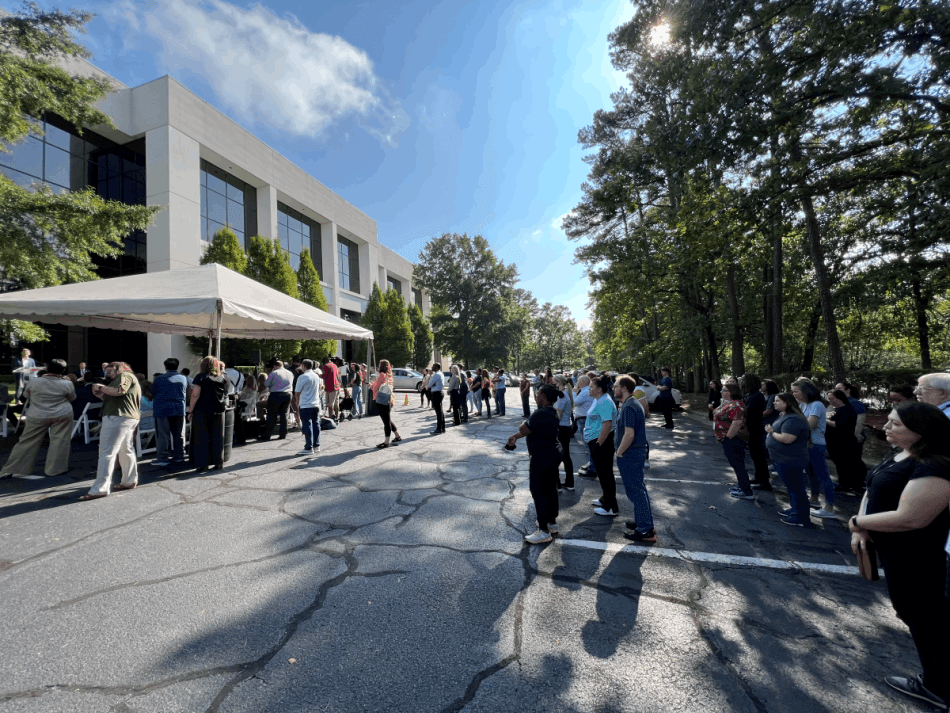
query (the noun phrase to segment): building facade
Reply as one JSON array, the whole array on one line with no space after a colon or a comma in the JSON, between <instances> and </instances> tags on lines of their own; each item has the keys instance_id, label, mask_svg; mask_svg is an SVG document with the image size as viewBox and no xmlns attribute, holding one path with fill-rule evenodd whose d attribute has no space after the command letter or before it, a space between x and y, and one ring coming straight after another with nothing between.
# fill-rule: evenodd
<instances>
[{"instance_id":1,"label":"building facade","mask_svg":"<svg viewBox=\"0 0 950 713\"><path fill-rule=\"evenodd\" d=\"M234 230L243 246L253 234L279 240L296 270L301 250L308 247L320 275L331 314L359 324L373 286L398 290L407 302L417 303L428 316L429 297L413 283L413 263L379 243L376 222L167 75L138 87L129 88L110 78L116 88L98 107L112 118L116 128L97 127L78 136L70 126L50 116L44 120L44 137L32 136L0 157L0 171L24 186L43 181L56 190L74 190L90 184L101 196L131 203L163 206L151 227L144 233L128 236L123 257L101 261L99 272L104 277L197 266L215 231L227 224ZM182 336L128 333L95 334L92 329L48 327L55 337L51 348L62 350L64 339L70 365L115 358L130 360L135 370L150 374L163 371L162 361L170 355L192 363L196 362ZM97 68L79 59L67 66L74 73L103 75ZM123 355L97 357L105 340L114 348L118 338ZM341 343L337 354L348 358L351 344Z\"/></svg>"}]
</instances>

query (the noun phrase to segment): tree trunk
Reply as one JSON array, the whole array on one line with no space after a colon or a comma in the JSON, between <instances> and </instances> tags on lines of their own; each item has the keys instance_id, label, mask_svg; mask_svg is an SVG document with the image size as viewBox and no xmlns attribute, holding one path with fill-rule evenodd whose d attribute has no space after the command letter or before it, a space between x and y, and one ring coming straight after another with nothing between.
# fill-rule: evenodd
<instances>
[{"instance_id":1,"label":"tree trunk","mask_svg":"<svg viewBox=\"0 0 950 713\"><path fill-rule=\"evenodd\" d=\"M731 364L732 370L735 375L740 376L745 373L742 330L740 320L740 314L735 282L735 264L728 267L726 279L727 299L729 304L733 325Z\"/></svg>"},{"instance_id":2,"label":"tree trunk","mask_svg":"<svg viewBox=\"0 0 950 713\"><path fill-rule=\"evenodd\" d=\"M921 366L922 370L927 371L932 369L932 361L929 340L929 334L930 332L927 311L929 300L923 294L920 279L915 277L912 282L912 286L915 306L915 310L920 347L921 357Z\"/></svg>"},{"instance_id":3,"label":"tree trunk","mask_svg":"<svg viewBox=\"0 0 950 713\"><path fill-rule=\"evenodd\" d=\"M771 336L773 327L772 320L771 298L770 294L771 288L770 285L765 291L762 298L764 329L764 359L766 372L769 376L774 373L774 359ZM765 269L767 279L771 270ZM765 283L769 283L768 278Z\"/></svg>"},{"instance_id":4,"label":"tree trunk","mask_svg":"<svg viewBox=\"0 0 950 713\"><path fill-rule=\"evenodd\" d=\"M806 337L801 368L802 372L808 372L812 370L817 333L821 318L821 305L818 301L813 309L810 319Z\"/></svg>"},{"instance_id":5,"label":"tree trunk","mask_svg":"<svg viewBox=\"0 0 950 713\"><path fill-rule=\"evenodd\" d=\"M784 372L783 282L783 239L781 221L781 211L777 209L771 215L770 226L772 249L772 281L769 296L771 303L771 357L770 369L775 375ZM770 150L772 158L771 177L774 185L779 185L781 181L781 171L778 163L779 145L779 133L773 130L770 140Z\"/></svg>"},{"instance_id":6,"label":"tree trunk","mask_svg":"<svg viewBox=\"0 0 950 713\"><path fill-rule=\"evenodd\" d=\"M721 376L721 371L719 362L718 347L714 331L711 324L707 324L704 329L704 333L706 340L706 347L708 351L710 364L710 379L720 380Z\"/></svg>"}]
</instances>

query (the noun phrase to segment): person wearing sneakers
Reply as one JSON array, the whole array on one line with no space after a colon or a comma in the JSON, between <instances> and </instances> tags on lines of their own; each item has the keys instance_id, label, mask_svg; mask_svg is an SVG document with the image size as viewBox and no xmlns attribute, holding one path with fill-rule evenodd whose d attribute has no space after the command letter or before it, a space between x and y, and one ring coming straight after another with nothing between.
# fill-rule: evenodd
<instances>
[{"instance_id":1,"label":"person wearing sneakers","mask_svg":"<svg viewBox=\"0 0 950 713\"><path fill-rule=\"evenodd\" d=\"M780 417L773 423L765 426L767 449L781 479L786 486L791 506L786 510L781 511L784 524L795 527L811 527L809 502L805 488L804 471L808 464L808 443L810 428L793 395L789 393L776 394L772 404Z\"/></svg>"},{"instance_id":2,"label":"person wearing sneakers","mask_svg":"<svg viewBox=\"0 0 950 713\"><path fill-rule=\"evenodd\" d=\"M604 375L592 379L588 392L595 399L589 410L585 426L584 437L592 454L592 462L596 467L596 473L603 493L600 499L593 500L594 512L599 515L614 517L619 513L616 497L616 484L613 471L614 448L612 438L613 424L616 420L617 410L610 393L610 378Z\"/></svg>"},{"instance_id":3,"label":"person wearing sneakers","mask_svg":"<svg viewBox=\"0 0 950 713\"><path fill-rule=\"evenodd\" d=\"M574 491L574 468L570 453L570 444L572 437L573 394L566 377L559 375L554 378L555 386L558 391L558 398L554 405L559 417L558 437L563 453L563 461L565 473L565 481L563 486L559 485L559 493L563 490Z\"/></svg>"},{"instance_id":4,"label":"person wearing sneakers","mask_svg":"<svg viewBox=\"0 0 950 713\"><path fill-rule=\"evenodd\" d=\"M826 460L827 445L826 438L826 405L817 386L807 378L801 378L792 383L792 392L808 422L811 429L811 444L809 450L809 468L807 472L809 477L812 502L810 507L819 510L814 515L820 518L835 518L834 506L835 500L834 484L831 479ZM823 508L818 509L818 489L824 490L825 504Z\"/></svg>"},{"instance_id":5,"label":"person wearing sneakers","mask_svg":"<svg viewBox=\"0 0 950 713\"><path fill-rule=\"evenodd\" d=\"M314 362L309 359L304 359L302 363L304 371L297 377L293 398L293 409L300 414L301 429L304 436L305 442L303 449L296 454L299 456L311 456L320 453L320 436L321 432L320 417L320 388L321 380L313 370Z\"/></svg>"},{"instance_id":6,"label":"person wearing sneakers","mask_svg":"<svg viewBox=\"0 0 950 713\"><path fill-rule=\"evenodd\" d=\"M745 416L741 391L737 383L727 381L722 390L722 404L713 412L715 437L722 446L725 455L737 478L737 487L730 491L731 496L738 499L753 500L754 496L745 465L745 441L739 436L744 426Z\"/></svg>"},{"instance_id":7,"label":"person wearing sneakers","mask_svg":"<svg viewBox=\"0 0 950 713\"><path fill-rule=\"evenodd\" d=\"M554 386L542 385L535 396L538 407L520 427L518 432L508 438L507 447L513 451L519 438L526 437L529 456L529 487L536 508L538 530L525 538L530 544L540 544L552 541L552 535L558 532L556 521L559 509L557 488L559 481L558 470L563 454L558 438L558 415L553 406L558 398L558 390Z\"/></svg>"},{"instance_id":8,"label":"person wearing sneakers","mask_svg":"<svg viewBox=\"0 0 950 713\"><path fill-rule=\"evenodd\" d=\"M617 379L614 389L614 396L622 404L618 413L614 439L617 463L627 496L633 505L635 519L625 522L629 532L624 532L624 538L640 542L656 542L656 532L654 528L651 504L644 480L644 464L646 460L647 444L645 425L645 413L641 404L634 394L637 387L634 379L629 376L622 376Z\"/></svg>"}]
</instances>

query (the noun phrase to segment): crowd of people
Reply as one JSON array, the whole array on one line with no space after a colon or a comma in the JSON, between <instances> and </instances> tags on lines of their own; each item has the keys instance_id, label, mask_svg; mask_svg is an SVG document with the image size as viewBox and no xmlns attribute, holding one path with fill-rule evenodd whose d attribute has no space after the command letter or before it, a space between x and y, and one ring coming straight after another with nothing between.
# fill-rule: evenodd
<instances>
[{"instance_id":1,"label":"crowd of people","mask_svg":"<svg viewBox=\"0 0 950 713\"><path fill-rule=\"evenodd\" d=\"M754 500L756 491L771 490L773 474L786 486L790 506L780 511L781 522L792 527L813 528L812 518L837 518L836 494L861 495L858 513L848 521L854 552L865 560L880 558L894 608L911 632L923 669L917 677L890 676L885 681L898 691L945 708L950 700L947 644L950 628L950 373L922 374L916 386L894 386L886 396L893 407L882 430L870 426L858 386L841 381L824 393L810 378L798 378L783 392L775 382L749 374L710 382L708 409L713 431L737 480L729 495L738 500ZM362 412L362 390L367 384L386 439L376 447L387 448L403 439L393 418L394 381L391 364L383 359L372 382L365 365L294 358L289 365L273 359L266 374L243 373L211 356L202 359L195 378L172 357L151 382L123 362L107 362L95 374L82 362L74 373L58 358L38 370L27 349L18 360L17 396L23 407L22 431L0 475L31 474L44 439L50 438L44 471L51 476L68 472L73 425L89 404L100 404L99 456L95 480L83 502L137 487L139 470L132 436L151 418L156 438L156 466L168 467L192 461L197 472L224 468L225 412L236 403L239 422L256 425L258 439L286 438L290 413L299 424L305 441L297 455L318 455L322 428ZM645 425L651 409L637 374L554 373L549 369L518 380L524 420L505 445L511 450L525 437L529 455L529 486L537 517L537 530L524 538L529 544L546 544L558 531L559 493L575 490L575 475L598 480L602 494L591 502L595 515L615 519L620 511L613 470L615 462L634 513L622 535L635 543L658 541L644 470L649 467L649 445ZM505 416L508 376L502 368L466 371L454 364L446 376L437 362L424 373L419 406L435 411L435 436L447 432L446 412L458 427L475 417ZM887 441L892 451L869 473L861 452L868 433ZM654 404L663 415L666 428L673 427L670 371L664 368ZM575 471L569 447L574 437L585 443L590 462ZM833 483L827 460L833 461L839 482ZM755 466L751 478L745 464L746 451ZM118 484L112 484L116 463L122 472ZM191 423L190 448L186 448L186 424Z\"/></svg>"}]
</instances>

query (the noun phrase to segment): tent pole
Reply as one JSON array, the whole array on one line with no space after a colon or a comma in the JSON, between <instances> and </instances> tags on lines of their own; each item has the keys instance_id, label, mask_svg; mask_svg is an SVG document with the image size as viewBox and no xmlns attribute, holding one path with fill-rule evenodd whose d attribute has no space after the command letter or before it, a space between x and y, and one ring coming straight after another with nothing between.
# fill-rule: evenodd
<instances>
[{"instance_id":1,"label":"tent pole","mask_svg":"<svg viewBox=\"0 0 950 713\"><path fill-rule=\"evenodd\" d=\"M367 339L367 378L371 373L376 363L375 356L375 347L374 340L370 339ZM369 386L369 377L363 387L366 389L363 400L365 412L367 416L369 413L369 397L372 392Z\"/></svg>"},{"instance_id":2,"label":"tent pole","mask_svg":"<svg viewBox=\"0 0 950 713\"><path fill-rule=\"evenodd\" d=\"M221 336L223 324L223 302L219 298L216 305L217 327L217 351L216 355L219 360L221 360Z\"/></svg>"}]
</instances>

